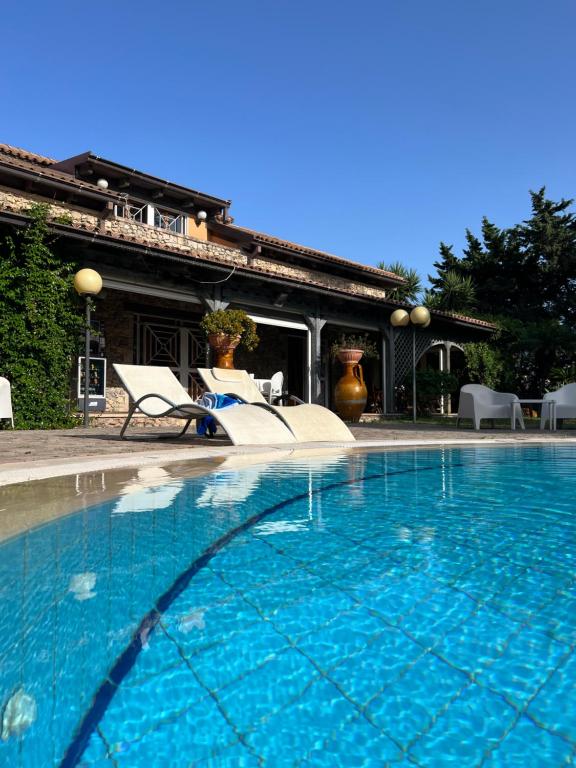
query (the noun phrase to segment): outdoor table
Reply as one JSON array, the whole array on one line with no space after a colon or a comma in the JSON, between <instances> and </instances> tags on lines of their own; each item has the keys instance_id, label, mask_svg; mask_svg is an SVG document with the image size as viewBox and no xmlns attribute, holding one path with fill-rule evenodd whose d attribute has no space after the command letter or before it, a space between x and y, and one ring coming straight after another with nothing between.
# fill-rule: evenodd
<instances>
[{"instance_id":1,"label":"outdoor table","mask_svg":"<svg viewBox=\"0 0 576 768\"><path fill-rule=\"evenodd\" d=\"M549 427L550 431L556 431L556 413L555 415L556 404L556 400L532 399L519 399L512 402L511 407L512 405L511 429L516 430L516 421L514 417L515 407L518 404L541 404L544 408L544 404L549 405Z\"/></svg>"}]
</instances>

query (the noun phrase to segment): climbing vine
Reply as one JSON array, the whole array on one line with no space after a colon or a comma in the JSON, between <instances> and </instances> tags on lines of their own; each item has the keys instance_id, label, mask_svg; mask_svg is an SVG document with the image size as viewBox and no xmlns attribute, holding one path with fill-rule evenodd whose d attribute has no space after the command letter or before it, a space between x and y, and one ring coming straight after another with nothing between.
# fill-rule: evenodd
<instances>
[{"instance_id":1,"label":"climbing vine","mask_svg":"<svg viewBox=\"0 0 576 768\"><path fill-rule=\"evenodd\" d=\"M11 382L15 427L26 429L36 428L41 429L72 427L78 422L71 412L70 387L73 357L77 354L79 331L82 327L82 319L78 312L78 304L72 285L73 263L63 261L52 251L53 239L48 222L49 205L35 204L28 211L29 223L25 228L12 231L0 241L0 374Z\"/></svg>"}]
</instances>

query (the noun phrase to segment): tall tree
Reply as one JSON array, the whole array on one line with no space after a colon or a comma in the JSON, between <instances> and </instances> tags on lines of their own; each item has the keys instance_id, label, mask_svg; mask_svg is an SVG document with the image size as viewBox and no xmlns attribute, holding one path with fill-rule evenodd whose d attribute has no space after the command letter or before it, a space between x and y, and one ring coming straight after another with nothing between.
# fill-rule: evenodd
<instances>
[{"instance_id":1,"label":"tall tree","mask_svg":"<svg viewBox=\"0 0 576 768\"><path fill-rule=\"evenodd\" d=\"M461 261L453 252L453 246L441 242L439 247L440 257L438 261L435 261L433 265L436 268L437 276L428 275L428 279L431 285L431 292L441 292L443 287L443 282L445 277L448 272L460 273L462 269Z\"/></svg>"},{"instance_id":2,"label":"tall tree","mask_svg":"<svg viewBox=\"0 0 576 768\"><path fill-rule=\"evenodd\" d=\"M484 217L482 221L481 239L466 230L466 245L460 258L455 256L450 246L440 243L440 261L435 262L438 276L430 278L431 288L427 297L430 305L460 311L469 311L475 305L477 315L495 321L501 331L495 343L503 359L502 377L509 387L535 395L564 381L576 362L576 303L574 299L576 284L576 215L569 210L572 200L550 201L543 188L531 193L532 213L529 219L513 227L502 229ZM471 291L462 287L468 279L471 284L475 302L470 303Z\"/></svg>"}]
</instances>

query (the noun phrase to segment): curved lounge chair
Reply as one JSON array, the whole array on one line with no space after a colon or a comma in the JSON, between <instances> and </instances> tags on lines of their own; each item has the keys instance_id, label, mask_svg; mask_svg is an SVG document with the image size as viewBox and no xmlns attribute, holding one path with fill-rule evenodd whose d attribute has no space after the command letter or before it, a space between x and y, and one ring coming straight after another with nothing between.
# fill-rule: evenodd
<instances>
[{"instance_id":1,"label":"curved lounge chair","mask_svg":"<svg viewBox=\"0 0 576 768\"><path fill-rule=\"evenodd\" d=\"M209 391L221 394L233 395L254 406L275 414L292 432L298 442L341 441L355 441L354 437L346 425L336 414L320 405L302 403L294 407L286 406L274 406L269 403L245 370L213 368L209 369L198 369L198 373Z\"/></svg>"},{"instance_id":2,"label":"curved lounge chair","mask_svg":"<svg viewBox=\"0 0 576 768\"><path fill-rule=\"evenodd\" d=\"M456 422L457 427L460 420L464 418L472 419L475 430L479 430L481 419L510 419L512 429L516 420L519 422L521 429L525 429L520 403L513 405L518 399L517 395L509 393L503 393L497 392L483 385L475 384L468 384L461 388L458 414Z\"/></svg>"},{"instance_id":3,"label":"curved lounge chair","mask_svg":"<svg viewBox=\"0 0 576 768\"><path fill-rule=\"evenodd\" d=\"M129 411L119 436L123 438L130 421L136 411L152 418L166 417L183 419L186 423L181 431L175 435L163 435L158 437L178 437L184 434L192 421L210 415L219 423L235 445L272 444L296 443L293 434L286 425L272 414L250 405L244 405L220 409L210 409L196 404L170 369L163 367L114 364L113 367L130 399Z\"/></svg>"},{"instance_id":4,"label":"curved lounge chair","mask_svg":"<svg viewBox=\"0 0 576 768\"><path fill-rule=\"evenodd\" d=\"M576 383L570 383L557 390L543 395L544 402L542 406L540 426L540 429L544 429L546 424L551 418L551 402L555 403L552 417L554 421L552 428L556 430L556 422L558 419L571 418L576 418Z\"/></svg>"}]
</instances>

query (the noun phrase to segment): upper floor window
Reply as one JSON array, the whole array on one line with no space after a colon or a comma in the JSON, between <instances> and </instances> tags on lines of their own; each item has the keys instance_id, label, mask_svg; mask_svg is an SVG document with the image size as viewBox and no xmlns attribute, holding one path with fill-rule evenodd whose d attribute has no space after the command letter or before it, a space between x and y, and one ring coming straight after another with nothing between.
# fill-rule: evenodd
<instances>
[{"instance_id":1,"label":"upper floor window","mask_svg":"<svg viewBox=\"0 0 576 768\"><path fill-rule=\"evenodd\" d=\"M176 215L154 207L154 226L159 228L166 229L179 234L185 234L185 226L186 216L183 214Z\"/></svg>"},{"instance_id":2,"label":"upper floor window","mask_svg":"<svg viewBox=\"0 0 576 768\"><path fill-rule=\"evenodd\" d=\"M170 231L179 234L186 234L187 230L186 225L187 218L185 214L178 214L152 206L148 204L143 204L127 202L124 206L119 204L115 205L115 216L126 219L139 223Z\"/></svg>"}]
</instances>

